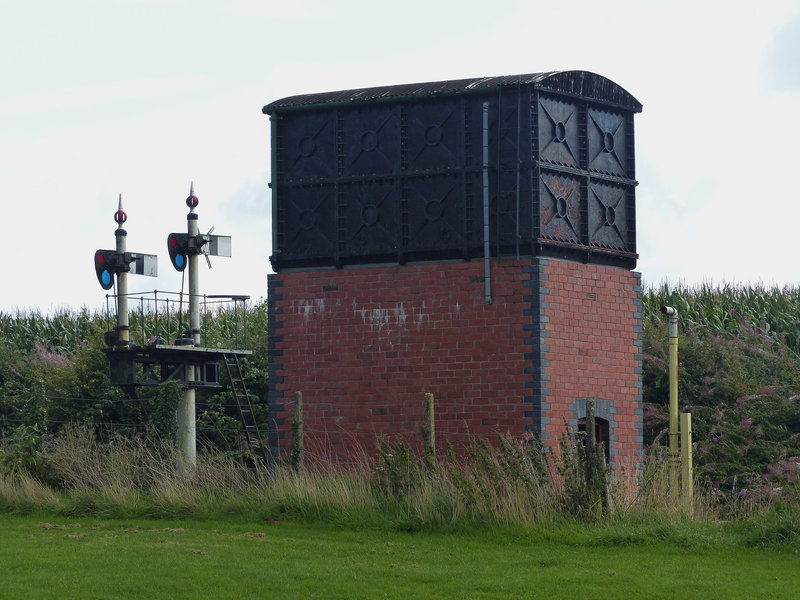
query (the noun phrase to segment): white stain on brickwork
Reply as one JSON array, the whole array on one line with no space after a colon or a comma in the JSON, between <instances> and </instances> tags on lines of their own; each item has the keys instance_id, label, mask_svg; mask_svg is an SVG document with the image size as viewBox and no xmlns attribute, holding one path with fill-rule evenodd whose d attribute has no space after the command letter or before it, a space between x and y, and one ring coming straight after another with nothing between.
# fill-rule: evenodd
<instances>
[{"instance_id":1,"label":"white stain on brickwork","mask_svg":"<svg viewBox=\"0 0 800 600\"><path fill-rule=\"evenodd\" d=\"M350 304L354 316L360 318L361 322L367 325L374 331L386 333L390 332L399 334L411 325L417 330L423 329L431 319L426 302L422 300L419 307L413 305L407 308L406 303L399 302L390 307L360 307L358 301L354 298ZM313 317L324 314L327 308L325 298L306 299L292 300L290 306L292 312L301 316L305 323ZM461 303L457 300L450 307L451 314L458 314L461 310ZM338 298L330 309L336 312L344 304Z\"/></svg>"},{"instance_id":2,"label":"white stain on brickwork","mask_svg":"<svg viewBox=\"0 0 800 600\"><path fill-rule=\"evenodd\" d=\"M379 331L385 327L389 327L390 323L390 310L383 308L376 308L367 311L367 316L370 326L373 330L377 329Z\"/></svg>"},{"instance_id":3,"label":"white stain on brickwork","mask_svg":"<svg viewBox=\"0 0 800 600\"><path fill-rule=\"evenodd\" d=\"M427 308L424 300L423 299L421 307L418 312L414 315L414 319L417 330L421 329L423 325L426 318L430 318L425 309Z\"/></svg>"},{"instance_id":4,"label":"white stain on brickwork","mask_svg":"<svg viewBox=\"0 0 800 600\"><path fill-rule=\"evenodd\" d=\"M303 320L307 322L313 314L322 314L325 310L325 301L322 297L317 299L291 301L291 307L292 311L302 316Z\"/></svg>"},{"instance_id":5,"label":"white stain on brickwork","mask_svg":"<svg viewBox=\"0 0 800 600\"><path fill-rule=\"evenodd\" d=\"M397 331L401 330L407 327L408 316L404 303L396 303L394 307L388 308L383 307L369 308L359 308L354 300L353 305L353 316L358 316L364 324L368 324L373 331L382 331L386 330Z\"/></svg>"},{"instance_id":6,"label":"white stain on brickwork","mask_svg":"<svg viewBox=\"0 0 800 600\"><path fill-rule=\"evenodd\" d=\"M394 311L397 322L400 327L405 327L407 318L404 305L402 303L398 303L395 308Z\"/></svg>"}]
</instances>

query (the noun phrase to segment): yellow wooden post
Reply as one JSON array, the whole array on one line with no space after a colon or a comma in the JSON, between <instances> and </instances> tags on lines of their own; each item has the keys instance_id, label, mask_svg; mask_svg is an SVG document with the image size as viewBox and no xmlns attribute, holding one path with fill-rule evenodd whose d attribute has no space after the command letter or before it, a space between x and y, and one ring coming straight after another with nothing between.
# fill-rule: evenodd
<instances>
[{"instance_id":1,"label":"yellow wooden post","mask_svg":"<svg viewBox=\"0 0 800 600\"><path fill-rule=\"evenodd\" d=\"M660 311L669 317L668 331L669 335L669 451L670 473L670 494L673 505L678 503L680 462L678 420L678 311L673 307L663 306Z\"/></svg>"}]
</instances>

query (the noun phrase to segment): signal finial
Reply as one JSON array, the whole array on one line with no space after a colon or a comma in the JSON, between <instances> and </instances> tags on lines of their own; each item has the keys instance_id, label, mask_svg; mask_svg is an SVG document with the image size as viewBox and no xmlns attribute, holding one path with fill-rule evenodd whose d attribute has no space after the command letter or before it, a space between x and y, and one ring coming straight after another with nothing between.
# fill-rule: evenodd
<instances>
[{"instance_id":1,"label":"signal finial","mask_svg":"<svg viewBox=\"0 0 800 600\"><path fill-rule=\"evenodd\" d=\"M118 209L114 215L114 219L118 224L121 227L123 223L127 220L127 216L122 207L122 197L120 192L119 197Z\"/></svg>"},{"instance_id":2,"label":"signal finial","mask_svg":"<svg viewBox=\"0 0 800 600\"><path fill-rule=\"evenodd\" d=\"M199 202L198 198L194 195L193 184L193 180L190 185L190 195L187 197L186 202L187 206L193 211L196 206L197 206Z\"/></svg>"}]
</instances>

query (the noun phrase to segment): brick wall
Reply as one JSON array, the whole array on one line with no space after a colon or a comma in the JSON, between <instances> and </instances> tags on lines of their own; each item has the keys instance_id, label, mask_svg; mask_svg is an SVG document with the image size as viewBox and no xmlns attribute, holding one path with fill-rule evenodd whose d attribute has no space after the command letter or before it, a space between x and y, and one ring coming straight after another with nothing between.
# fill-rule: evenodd
<instances>
[{"instance_id":1,"label":"brick wall","mask_svg":"<svg viewBox=\"0 0 800 600\"><path fill-rule=\"evenodd\" d=\"M610 458L618 464L631 466L641 454L642 442L641 364L641 291L639 274L621 269L546 259L538 268L539 305L541 344L539 349L541 382L538 387L541 413L540 427L546 439L554 441L562 434L565 420L575 429L586 413L586 400L594 400L596 416L608 421Z\"/></svg>"},{"instance_id":2,"label":"brick wall","mask_svg":"<svg viewBox=\"0 0 800 600\"><path fill-rule=\"evenodd\" d=\"M566 419L577 421L588 397L597 400L598 416L609 419L614 459L632 459L641 448L640 325L637 275L627 270L544 259L492 262L492 305L485 304L482 261L460 262L276 274L269 277L270 343L270 443L273 453L285 452L292 440L289 425L295 390L303 391L306 445L312 455L341 459L361 450L371 452L377 436L399 434L418 441L425 391L435 394L437 441L441 444L445 438L460 446L469 435L490 436L497 430L517 435L536 430L555 443Z\"/></svg>"}]
</instances>

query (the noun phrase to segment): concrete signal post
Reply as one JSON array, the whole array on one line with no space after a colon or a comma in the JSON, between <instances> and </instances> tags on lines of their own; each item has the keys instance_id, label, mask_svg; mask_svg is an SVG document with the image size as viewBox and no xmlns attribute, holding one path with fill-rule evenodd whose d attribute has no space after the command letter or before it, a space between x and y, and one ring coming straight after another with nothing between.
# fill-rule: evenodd
<instances>
[{"instance_id":1,"label":"concrete signal post","mask_svg":"<svg viewBox=\"0 0 800 600\"><path fill-rule=\"evenodd\" d=\"M190 195L185 199L190 211L187 215L187 234L171 233L166 240L171 263L178 272L183 271L188 267L189 303L189 328L184 337L176 339L175 345L200 347L200 312L199 255L204 254L210 268L209 255L230 257L230 237L199 233L198 216L195 210L200 202L194 193L193 182L190 186ZM186 370L187 381L177 413L177 444L187 470L192 471L196 468L196 415L195 402L196 392L191 383L197 380L196 365L188 364Z\"/></svg>"}]
</instances>

